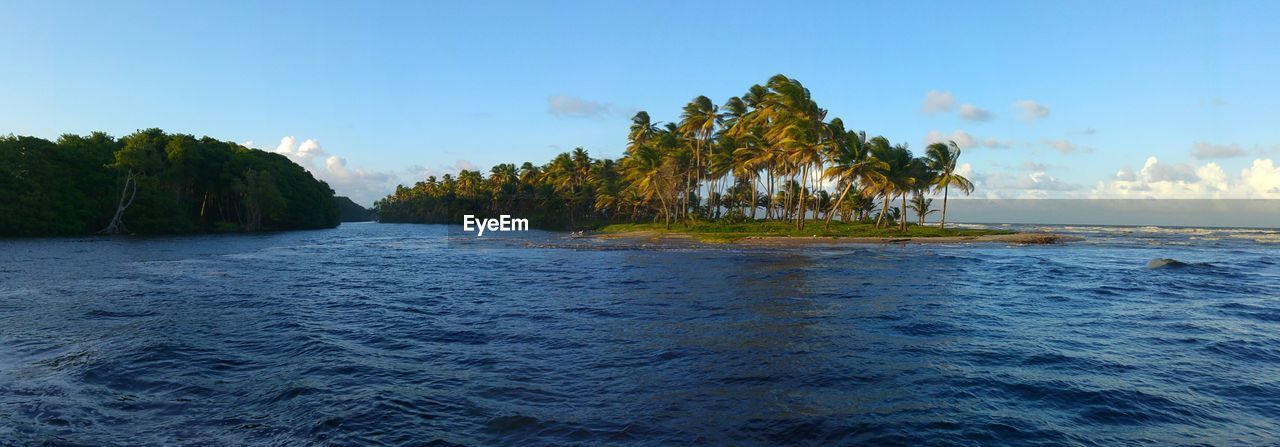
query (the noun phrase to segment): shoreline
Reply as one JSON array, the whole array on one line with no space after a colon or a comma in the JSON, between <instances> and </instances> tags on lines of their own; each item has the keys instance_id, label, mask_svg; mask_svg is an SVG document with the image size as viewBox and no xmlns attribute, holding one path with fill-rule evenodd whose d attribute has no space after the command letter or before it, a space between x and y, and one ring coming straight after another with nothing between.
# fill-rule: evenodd
<instances>
[{"instance_id":1,"label":"shoreline","mask_svg":"<svg viewBox=\"0 0 1280 447\"><path fill-rule=\"evenodd\" d=\"M635 242L667 242L717 244L728 244L752 246L796 246L830 244L869 244L873 245L896 244L925 244L936 243L955 244L978 243L1000 243L1018 245L1048 245L1083 241L1084 237L1063 235L1054 233L1020 233L962 236L905 236L901 237L885 236L819 236L803 237L781 236L747 236L730 240L710 241L699 238L697 234L674 231L663 231L639 230L614 233L593 234L586 237L604 240L615 240Z\"/></svg>"}]
</instances>

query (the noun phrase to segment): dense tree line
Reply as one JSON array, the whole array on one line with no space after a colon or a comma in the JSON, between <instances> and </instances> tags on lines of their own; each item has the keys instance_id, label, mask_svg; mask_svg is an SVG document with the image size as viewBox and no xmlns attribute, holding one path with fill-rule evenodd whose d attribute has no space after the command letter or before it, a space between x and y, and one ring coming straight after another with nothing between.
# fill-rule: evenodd
<instances>
[{"instance_id":1,"label":"dense tree line","mask_svg":"<svg viewBox=\"0 0 1280 447\"><path fill-rule=\"evenodd\" d=\"M339 224L339 211L330 187L284 156L210 138L166 133L158 129L148 129L117 139L100 132L85 136L64 135L55 142L28 136L0 136L0 236L74 235L96 233L125 233L148 234L329 228Z\"/></svg>"},{"instance_id":2,"label":"dense tree line","mask_svg":"<svg viewBox=\"0 0 1280 447\"><path fill-rule=\"evenodd\" d=\"M344 196L337 196L333 199L338 204L340 220L342 222L367 222L375 220L376 217L372 211L359 205L349 198Z\"/></svg>"},{"instance_id":3,"label":"dense tree line","mask_svg":"<svg viewBox=\"0 0 1280 447\"><path fill-rule=\"evenodd\" d=\"M657 123L644 110L633 116L625 155L618 160L593 159L581 148L559 155L547 164L500 164L485 174L465 169L456 176L431 177L410 187L403 186L374 205L382 222L460 223L461 214L511 214L529 218L534 225L546 227L589 226L605 222L634 221L688 222L690 218L743 220L760 219L792 221L801 230L808 220L874 220L878 226L900 225L905 231L910 208L920 224L932 211L930 193L943 193L942 223L945 227L946 201L952 186L967 194L974 189L971 182L955 172L960 150L954 142L929 144L923 157L917 157L903 144L893 144L885 138L847 129L840 118L827 119L827 110L820 108L800 82L778 75L719 106L703 95L684 106L679 123Z\"/></svg>"}]
</instances>

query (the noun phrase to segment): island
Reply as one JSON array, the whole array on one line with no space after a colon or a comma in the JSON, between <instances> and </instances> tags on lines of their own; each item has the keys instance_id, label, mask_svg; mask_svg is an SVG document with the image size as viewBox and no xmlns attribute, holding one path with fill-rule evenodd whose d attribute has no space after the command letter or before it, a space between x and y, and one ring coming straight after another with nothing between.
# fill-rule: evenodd
<instances>
[{"instance_id":1,"label":"island","mask_svg":"<svg viewBox=\"0 0 1280 447\"><path fill-rule=\"evenodd\" d=\"M957 166L962 149L953 141L930 143L919 157L904 144L848 128L840 118L830 118L798 80L777 75L718 105L700 95L682 107L678 122L656 122L645 110L634 114L626 138L625 152L618 160L594 158L582 147L560 154L547 163L497 164L487 172L465 170L401 186L373 206L380 222L460 224L464 216L494 217L508 215L528 219L533 227L565 231L593 231L597 237L669 239L687 237L705 242L778 243L794 244L798 241L912 242L919 241L1050 243L1068 240L1058 235L1021 234L1000 230L947 228L946 213L951 190L968 195L975 187ZM926 221L936 213L937 225Z\"/></svg>"}]
</instances>

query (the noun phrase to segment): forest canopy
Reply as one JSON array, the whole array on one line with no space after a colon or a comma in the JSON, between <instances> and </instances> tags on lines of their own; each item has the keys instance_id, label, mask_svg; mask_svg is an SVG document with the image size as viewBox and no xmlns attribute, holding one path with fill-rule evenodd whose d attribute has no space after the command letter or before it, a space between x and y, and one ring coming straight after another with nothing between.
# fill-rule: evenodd
<instances>
[{"instance_id":1,"label":"forest canopy","mask_svg":"<svg viewBox=\"0 0 1280 447\"><path fill-rule=\"evenodd\" d=\"M28 136L0 136L0 236L77 235L99 233L161 234L330 228L339 225L339 209L329 186L283 155L247 148L236 143L183 134L169 134L159 129L146 129L118 139L99 131L85 136L65 134L55 142Z\"/></svg>"}]
</instances>

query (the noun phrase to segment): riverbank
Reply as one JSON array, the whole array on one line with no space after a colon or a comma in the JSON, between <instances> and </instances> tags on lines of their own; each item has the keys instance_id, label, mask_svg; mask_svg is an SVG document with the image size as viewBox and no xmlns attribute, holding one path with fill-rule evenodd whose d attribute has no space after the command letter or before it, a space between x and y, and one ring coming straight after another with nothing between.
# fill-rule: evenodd
<instances>
[{"instance_id":1,"label":"riverbank","mask_svg":"<svg viewBox=\"0 0 1280 447\"><path fill-rule=\"evenodd\" d=\"M838 243L882 244L887 243L998 243L1021 244L1051 244L1082 240L1082 238L1049 233L1032 233L990 229L943 229L932 226L909 225L905 232L896 228L876 228L874 224L832 222L828 229L820 222L811 222L802 230L797 230L791 222L754 222L735 224L696 222L686 226L674 223L669 230L662 224L616 224L602 227L595 238L651 242L680 242L731 243L753 245L786 246Z\"/></svg>"}]
</instances>

